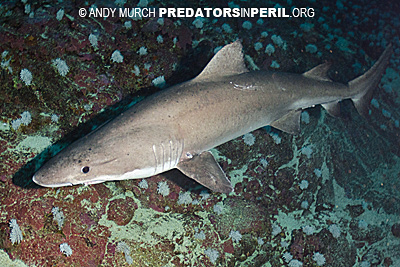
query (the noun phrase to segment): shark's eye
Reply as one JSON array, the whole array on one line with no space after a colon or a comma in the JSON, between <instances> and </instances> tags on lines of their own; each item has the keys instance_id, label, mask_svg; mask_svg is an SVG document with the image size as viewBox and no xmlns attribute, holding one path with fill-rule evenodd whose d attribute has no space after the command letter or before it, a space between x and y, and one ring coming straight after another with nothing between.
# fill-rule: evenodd
<instances>
[{"instance_id":1,"label":"shark's eye","mask_svg":"<svg viewBox=\"0 0 400 267\"><path fill-rule=\"evenodd\" d=\"M81 172L85 174L89 172L90 170L89 166L84 166L83 168L82 166Z\"/></svg>"}]
</instances>

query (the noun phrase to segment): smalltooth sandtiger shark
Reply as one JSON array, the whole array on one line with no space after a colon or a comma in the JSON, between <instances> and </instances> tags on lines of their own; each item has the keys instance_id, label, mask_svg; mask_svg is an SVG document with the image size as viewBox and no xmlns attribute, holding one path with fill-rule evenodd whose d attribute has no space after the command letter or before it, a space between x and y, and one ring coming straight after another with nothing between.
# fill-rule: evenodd
<instances>
[{"instance_id":1,"label":"smalltooth sandtiger shark","mask_svg":"<svg viewBox=\"0 0 400 267\"><path fill-rule=\"evenodd\" d=\"M173 86L143 100L93 132L71 144L43 165L33 176L33 181L41 186L54 187L101 183L106 181L145 178L176 168L184 174L213 191L227 193L233 191L233 187L209 150L226 142L264 126L269 125L288 133L295 134L300 133L300 117L302 110L320 104L332 115L339 115L338 103L345 99L351 99L360 114L367 115L373 91L378 85L392 53L392 45L388 46L375 64L364 74L345 84L337 83L330 80L327 75L329 64L322 64L302 74L285 73L262 71L249 71L244 64L241 41L236 41L223 47L211 60L200 74L191 80Z\"/></svg>"}]
</instances>

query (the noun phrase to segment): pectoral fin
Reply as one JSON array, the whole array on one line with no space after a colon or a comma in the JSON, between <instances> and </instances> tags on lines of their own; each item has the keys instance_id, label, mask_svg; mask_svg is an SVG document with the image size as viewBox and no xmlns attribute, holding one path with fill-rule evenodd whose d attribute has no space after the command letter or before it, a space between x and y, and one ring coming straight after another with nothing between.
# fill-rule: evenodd
<instances>
[{"instance_id":1,"label":"pectoral fin","mask_svg":"<svg viewBox=\"0 0 400 267\"><path fill-rule=\"evenodd\" d=\"M227 194L233 191L232 185L221 168L218 164L213 156L210 152L206 151L198 155L192 157L192 159L180 162L177 167L182 173L198 182L199 183L213 191Z\"/></svg>"}]
</instances>

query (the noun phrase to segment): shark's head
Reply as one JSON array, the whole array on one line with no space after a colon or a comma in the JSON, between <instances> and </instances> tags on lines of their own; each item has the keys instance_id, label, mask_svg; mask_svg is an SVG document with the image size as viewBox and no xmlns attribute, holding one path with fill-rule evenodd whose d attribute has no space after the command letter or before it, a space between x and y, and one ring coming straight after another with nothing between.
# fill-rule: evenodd
<instances>
[{"instance_id":1,"label":"shark's head","mask_svg":"<svg viewBox=\"0 0 400 267\"><path fill-rule=\"evenodd\" d=\"M104 126L104 127L78 140L63 150L47 162L37 171L33 177L33 181L38 184L45 187L55 187L68 186L80 184L95 184L107 181L145 178L173 168L177 165L183 148L182 143L169 139L165 140L159 137L161 132L166 134L167 130L151 126L136 127L128 131L123 129L119 129L113 124Z\"/></svg>"},{"instance_id":2,"label":"shark's head","mask_svg":"<svg viewBox=\"0 0 400 267\"><path fill-rule=\"evenodd\" d=\"M80 184L95 184L113 180L137 179L151 176L155 174L156 170L154 166L154 154L151 148L146 149L135 144L129 143L118 144L119 137L114 136L108 140L100 140L93 136L82 138L69 146L47 162L34 174L33 181L37 184L46 187L55 187L68 186Z\"/></svg>"}]
</instances>

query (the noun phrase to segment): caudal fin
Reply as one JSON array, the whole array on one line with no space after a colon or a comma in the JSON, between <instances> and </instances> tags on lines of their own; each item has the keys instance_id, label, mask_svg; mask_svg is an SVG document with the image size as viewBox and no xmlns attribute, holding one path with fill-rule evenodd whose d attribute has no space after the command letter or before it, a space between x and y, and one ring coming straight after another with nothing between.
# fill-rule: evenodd
<instances>
[{"instance_id":1,"label":"caudal fin","mask_svg":"<svg viewBox=\"0 0 400 267\"><path fill-rule=\"evenodd\" d=\"M378 60L367 72L360 76L349 82L349 86L352 91L357 93L351 98L357 110L362 116L366 117L368 114L369 105L374 91L380 81L383 74L386 69L387 65L392 54L393 49L390 43Z\"/></svg>"}]
</instances>

